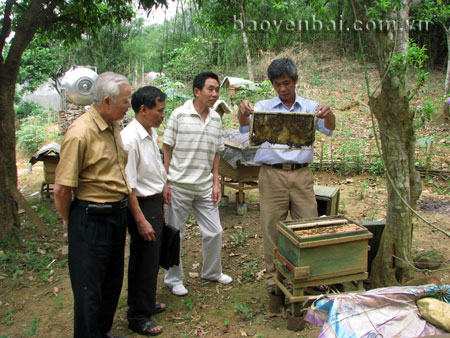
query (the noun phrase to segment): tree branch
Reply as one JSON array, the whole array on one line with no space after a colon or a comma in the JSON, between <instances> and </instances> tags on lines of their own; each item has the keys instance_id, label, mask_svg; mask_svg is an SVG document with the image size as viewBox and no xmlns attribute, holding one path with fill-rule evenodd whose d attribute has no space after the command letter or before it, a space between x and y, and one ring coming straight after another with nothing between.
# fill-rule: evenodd
<instances>
[{"instance_id":1,"label":"tree branch","mask_svg":"<svg viewBox=\"0 0 450 338\"><path fill-rule=\"evenodd\" d=\"M15 35L11 42L11 47L5 61L5 67L6 67L13 71L8 75L8 79L13 82L15 82L18 74L21 57L23 53L33 38L37 30L41 27L46 25L46 24L52 16L51 14L58 4L63 2L63 0L56 0L46 4L44 9L44 1L31 1L17 24Z\"/></svg>"},{"instance_id":2,"label":"tree branch","mask_svg":"<svg viewBox=\"0 0 450 338\"><path fill-rule=\"evenodd\" d=\"M2 64L3 62L3 49L6 42L6 40L10 33L11 25L11 14L13 5L17 2L14 0L7 0L5 6L4 17L3 15L2 29L0 35L0 60Z\"/></svg>"}]
</instances>

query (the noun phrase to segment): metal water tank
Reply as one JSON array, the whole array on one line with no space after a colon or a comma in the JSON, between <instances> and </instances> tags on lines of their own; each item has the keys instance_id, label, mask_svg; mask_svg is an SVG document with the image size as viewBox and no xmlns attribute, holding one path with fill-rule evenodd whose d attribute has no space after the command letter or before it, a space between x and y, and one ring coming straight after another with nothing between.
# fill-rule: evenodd
<instances>
[{"instance_id":1,"label":"metal water tank","mask_svg":"<svg viewBox=\"0 0 450 338\"><path fill-rule=\"evenodd\" d=\"M95 70L92 69L92 67L88 67L78 66L79 67L72 68L66 72L62 80L62 87L69 98L73 103L80 105L87 105L92 103L91 90L94 83L98 76Z\"/></svg>"}]
</instances>

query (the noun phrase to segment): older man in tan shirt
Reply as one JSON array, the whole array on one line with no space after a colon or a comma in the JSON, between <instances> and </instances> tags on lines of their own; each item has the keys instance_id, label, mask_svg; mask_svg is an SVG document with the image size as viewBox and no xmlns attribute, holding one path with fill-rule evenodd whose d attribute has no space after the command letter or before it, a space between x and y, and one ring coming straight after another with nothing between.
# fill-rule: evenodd
<instances>
[{"instance_id":1,"label":"older man in tan shirt","mask_svg":"<svg viewBox=\"0 0 450 338\"><path fill-rule=\"evenodd\" d=\"M94 104L89 110L75 121L66 132L61 149L60 161L56 170L55 187L55 203L63 218L63 223L68 229L69 251L69 270L74 297L74 338L106 338L111 328L122 285L124 265L124 253L128 196L131 192L125 174L127 155L123 148L120 136L118 121L123 118L130 106L131 87L124 76L109 72L100 75L93 86ZM76 197L72 201L72 189Z\"/></svg>"}]
</instances>

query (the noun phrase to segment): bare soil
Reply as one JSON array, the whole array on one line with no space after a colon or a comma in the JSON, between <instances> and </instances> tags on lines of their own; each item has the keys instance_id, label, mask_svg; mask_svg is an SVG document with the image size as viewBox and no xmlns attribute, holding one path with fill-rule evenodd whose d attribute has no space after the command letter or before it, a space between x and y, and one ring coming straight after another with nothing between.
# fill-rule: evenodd
<instances>
[{"instance_id":1,"label":"bare soil","mask_svg":"<svg viewBox=\"0 0 450 338\"><path fill-rule=\"evenodd\" d=\"M234 190L225 190L230 197L230 206L220 208L223 230L223 270L235 279L231 285L225 286L202 281L200 277L202 258L200 236L195 220L189 222L183 247L183 261L185 269L185 284L189 291L186 297L174 297L163 284L161 269L158 290L158 300L168 305L167 311L154 317L164 328L164 337L212 337L216 336L237 337L316 337L321 329L308 324L304 330L298 332L286 331L286 313L271 314L267 311L269 302L264 272L261 231L259 225L259 210L256 191L247 193L247 216L237 216L233 200ZM58 338L72 336L72 307L73 301L66 263L59 267L55 264L54 274L45 282L40 281L34 272L26 271L15 280L2 272L0 283L0 337L29 337L34 324L36 337ZM366 176L343 177L329 172L317 172L315 176L317 184L332 186L340 188L340 212L351 219L361 221L370 218L376 220L383 219L385 215L385 181L377 177L375 185L369 187L363 199L358 191L359 183L369 180ZM439 232L422 223L414 225L414 250L418 252L432 248L443 254L446 259L446 267L450 265L450 252L449 239ZM427 219L449 231L448 210L450 198L433 194L425 187L419 206ZM121 298L112 333L134 337L141 337L127 330L126 311L126 299L127 281L125 277ZM21 186L28 187L23 191L29 196L39 189L39 184L30 182L30 176L34 177L33 182L38 182L42 172L37 166L31 175L24 171L21 176ZM426 275L418 272L417 277L425 283L430 280L446 284L450 283L448 269ZM59 224L53 231L56 240L61 240L63 231ZM60 248L54 248L60 262L64 260ZM22 232L36 235L36 232L29 232L29 225L25 223ZM42 238L43 242L53 239ZM53 204L47 206L53 210Z\"/></svg>"}]
</instances>

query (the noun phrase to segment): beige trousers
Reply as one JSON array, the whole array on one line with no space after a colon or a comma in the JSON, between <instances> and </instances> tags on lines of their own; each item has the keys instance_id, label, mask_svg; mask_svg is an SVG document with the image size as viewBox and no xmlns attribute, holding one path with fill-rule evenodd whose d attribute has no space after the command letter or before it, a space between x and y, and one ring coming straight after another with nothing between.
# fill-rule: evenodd
<instances>
[{"instance_id":1,"label":"beige trousers","mask_svg":"<svg viewBox=\"0 0 450 338\"><path fill-rule=\"evenodd\" d=\"M313 188L313 175L309 167L306 167L292 171L287 171L267 166L262 166L259 175L258 183L259 187L260 209L260 222L262 229L266 270L269 276L273 276L275 269L273 261L273 250L277 245L277 237L276 224L286 219L289 210L292 219L317 217L317 204ZM269 279L268 284L275 283Z\"/></svg>"}]
</instances>

